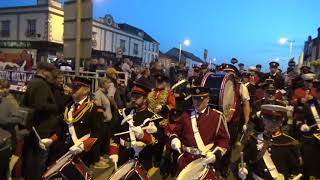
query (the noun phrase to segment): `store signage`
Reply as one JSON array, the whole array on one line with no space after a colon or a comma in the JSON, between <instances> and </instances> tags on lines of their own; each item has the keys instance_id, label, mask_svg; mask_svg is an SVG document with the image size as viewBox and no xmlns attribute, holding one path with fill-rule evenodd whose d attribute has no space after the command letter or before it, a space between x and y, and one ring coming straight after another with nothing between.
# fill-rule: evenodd
<instances>
[{"instance_id":1,"label":"store signage","mask_svg":"<svg viewBox=\"0 0 320 180\"><path fill-rule=\"evenodd\" d=\"M35 73L30 72L26 73L27 72L11 71L0 71L0 79L6 79L10 81L11 82L28 82L33 78L34 74Z\"/></svg>"}]
</instances>

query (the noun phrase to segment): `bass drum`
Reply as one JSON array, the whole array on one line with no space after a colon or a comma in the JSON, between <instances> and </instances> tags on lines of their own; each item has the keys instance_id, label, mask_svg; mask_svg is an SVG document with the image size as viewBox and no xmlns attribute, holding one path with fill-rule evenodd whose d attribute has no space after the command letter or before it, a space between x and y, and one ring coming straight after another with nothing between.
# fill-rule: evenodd
<instances>
[{"instance_id":1,"label":"bass drum","mask_svg":"<svg viewBox=\"0 0 320 180\"><path fill-rule=\"evenodd\" d=\"M138 179L143 180L147 180L151 179L147 176L147 172L145 170L138 161L139 160L134 159L129 161L123 165L109 177L109 180L136 180Z\"/></svg>"},{"instance_id":2,"label":"bass drum","mask_svg":"<svg viewBox=\"0 0 320 180\"><path fill-rule=\"evenodd\" d=\"M200 158L193 161L184 168L179 174L177 178L177 180L218 180L220 179L216 176L215 171L211 166L212 165L204 165L204 159L202 158Z\"/></svg>"},{"instance_id":3,"label":"bass drum","mask_svg":"<svg viewBox=\"0 0 320 180\"><path fill-rule=\"evenodd\" d=\"M236 90L235 78L233 74L223 73L207 73L202 80L201 86L209 88L209 94L210 98L209 105L210 107L220 111L225 115L227 123L228 122L229 122L233 116L235 112L237 99Z\"/></svg>"}]
</instances>

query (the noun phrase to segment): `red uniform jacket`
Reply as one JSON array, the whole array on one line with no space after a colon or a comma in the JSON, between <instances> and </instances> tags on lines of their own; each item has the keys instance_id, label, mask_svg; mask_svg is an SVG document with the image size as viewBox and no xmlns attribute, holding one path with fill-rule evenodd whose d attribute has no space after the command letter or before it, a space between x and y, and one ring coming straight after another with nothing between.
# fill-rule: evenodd
<instances>
[{"instance_id":1,"label":"red uniform jacket","mask_svg":"<svg viewBox=\"0 0 320 180\"><path fill-rule=\"evenodd\" d=\"M219 123L220 116L222 116L221 112L208 108L204 113L200 114L197 120L197 125L204 144L207 145L213 143L215 148L217 146L227 149L229 149L230 145L230 139L225 120L221 117L221 122ZM174 138L178 138L184 146L197 148L196 140L195 140L191 121L190 114L184 112L180 120L168 125L168 131L170 134L170 142ZM178 166L177 170L179 172L187 165L192 161L200 157L199 156L195 156L186 152L184 152L182 156L179 157L178 162Z\"/></svg>"}]
</instances>

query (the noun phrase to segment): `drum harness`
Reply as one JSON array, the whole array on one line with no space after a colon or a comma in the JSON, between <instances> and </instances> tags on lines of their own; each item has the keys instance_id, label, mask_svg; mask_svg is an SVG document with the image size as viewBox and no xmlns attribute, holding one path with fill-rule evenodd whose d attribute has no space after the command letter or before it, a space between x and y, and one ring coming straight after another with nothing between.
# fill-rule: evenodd
<instances>
[{"instance_id":1,"label":"drum harness","mask_svg":"<svg viewBox=\"0 0 320 180\"><path fill-rule=\"evenodd\" d=\"M182 149L186 152L195 155L205 155L205 153L211 149L207 149L206 146L203 141L200 134L197 124L197 115L196 111L193 111L191 114L191 118L192 128L194 135L195 140L197 145L197 148L183 146ZM216 132L215 134L217 134L220 126L223 119L221 114L219 117L219 120ZM208 106L207 108L209 108Z\"/></svg>"},{"instance_id":2,"label":"drum harness","mask_svg":"<svg viewBox=\"0 0 320 180\"><path fill-rule=\"evenodd\" d=\"M314 104L312 104L310 108L313 116L316 122L318 129L320 129L320 118L317 110ZM313 133L314 137L318 139L319 141L320 139L320 133Z\"/></svg>"}]
</instances>

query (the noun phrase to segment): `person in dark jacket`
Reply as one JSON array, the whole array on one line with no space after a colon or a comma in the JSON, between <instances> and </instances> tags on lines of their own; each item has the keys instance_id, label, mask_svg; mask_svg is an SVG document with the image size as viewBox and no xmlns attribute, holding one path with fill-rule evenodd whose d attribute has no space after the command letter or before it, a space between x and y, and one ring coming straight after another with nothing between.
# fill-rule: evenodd
<instances>
[{"instance_id":1,"label":"person in dark jacket","mask_svg":"<svg viewBox=\"0 0 320 180\"><path fill-rule=\"evenodd\" d=\"M55 99L50 85L53 81L53 77L52 73L55 69L55 66L53 64L45 63L39 63L37 66L37 72L33 79L28 83L27 88L23 102L24 106L34 109L34 115L31 121L27 122L27 129L31 132L30 135L25 138L25 146L24 151L25 155L24 164L25 175L25 179L31 179L33 180L40 179L42 173L45 169L45 164L48 157L48 152L46 147L51 144L50 137L55 131L58 123L57 118L58 107L55 101ZM41 139L40 141L32 130L34 126ZM32 161L32 166L29 165Z\"/></svg>"}]
</instances>

